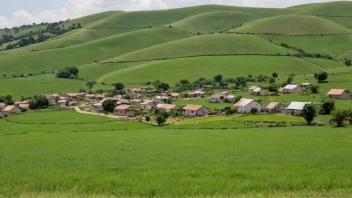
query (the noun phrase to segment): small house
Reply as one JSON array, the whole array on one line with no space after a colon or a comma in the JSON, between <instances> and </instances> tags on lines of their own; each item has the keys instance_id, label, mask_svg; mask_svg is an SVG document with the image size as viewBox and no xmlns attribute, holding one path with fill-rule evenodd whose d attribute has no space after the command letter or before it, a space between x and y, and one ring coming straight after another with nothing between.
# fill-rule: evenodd
<instances>
[{"instance_id":1,"label":"small house","mask_svg":"<svg viewBox=\"0 0 352 198\"><path fill-rule=\"evenodd\" d=\"M251 113L252 109L256 109L258 113L262 111L262 105L258 102L253 99L242 98L241 100L240 100L236 103L234 105L236 112L239 113L246 114Z\"/></svg>"},{"instance_id":2,"label":"small house","mask_svg":"<svg viewBox=\"0 0 352 198\"><path fill-rule=\"evenodd\" d=\"M96 98L96 94L87 94L86 93L85 98L91 101L94 101Z\"/></svg>"},{"instance_id":3,"label":"small house","mask_svg":"<svg viewBox=\"0 0 352 198\"><path fill-rule=\"evenodd\" d=\"M177 105L169 104L158 104L156 107L159 109L163 109L167 111L171 111L172 110L177 109Z\"/></svg>"},{"instance_id":4,"label":"small house","mask_svg":"<svg viewBox=\"0 0 352 198\"><path fill-rule=\"evenodd\" d=\"M248 90L249 93L251 93L256 89L259 87L257 86L251 86Z\"/></svg>"},{"instance_id":5,"label":"small house","mask_svg":"<svg viewBox=\"0 0 352 198\"><path fill-rule=\"evenodd\" d=\"M4 109L6 106L6 104L4 103L0 103L0 110Z\"/></svg>"},{"instance_id":6,"label":"small house","mask_svg":"<svg viewBox=\"0 0 352 198\"><path fill-rule=\"evenodd\" d=\"M199 117L209 115L209 109L207 107L200 105L194 105L190 104L188 105L183 108L183 115L186 117Z\"/></svg>"},{"instance_id":7,"label":"small house","mask_svg":"<svg viewBox=\"0 0 352 198\"><path fill-rule=\"evenodd\" d=\"M254 95L258 95L256 96L261 95L262 91L262 88L258 87L251 92L253 96Z\"/></svg>"},{"instance_id":8,"label":"small house","mask_svg":"<svg viewBox=\"0 0 352 198\"><path fill-rule=\"evenodd\" d=\"M313 85L310 83L303 83L302 82L301 87L307 89L311 89Z\"/></svg>"},{"instance_id":9,"label":"small house","mask_svg":"<svg viewBox=\"0 0 352 198\"><path fill-rule=\"evenodd\" d=\"M21 110L22 111L29 110L29 104L19 104L19 106L18 106Z\"/></svg>"},{"instance_id":10,"label":"small house","mask_svg":"<svg viewBox=\"0 0 352 198\"><path fill-rule=\"evenodd\" d=\"M296 116L300 115L300 114L306 105L313 104L310 102L292 102L287 108L286 110L288 114L293 115L291 116Z\"/></svg>"},{"instance_id":11,"label":"small house","mask_svg":"<svg viewBox=\"0 0 352 198\"><path fill-rule=\"evenodd\" d=\"M134 115L136 112L135 108L134 107L130 105L123 104L118 106L114 109L114 113L117 115L126 116L130 115Z\"/></svg>"},{"instance_id":12,"label":"small house","mask_svg":"<svg viewBox=\"0 0 352 198\"><path fill-rule=\"evenodd\" d=\"M65 95L68 99L72 100L76 100L80 98L82 98L87 94L83 93L66 93Z\"/></svg>"},{"instance_id":13,"label":"small house","mask_svg":"<svg viewBox=\"0 0 352 198\"><path fill-rule=\"evenodd\" d=\"M189 92L188 94L189 98L203 98L205 94L205 92L201 91L196 91L192 92Z\"/></svg>"},{"instance_id":14,"label":"small house","mask_svg":"<svg viewBox=\"0 0 352 198\"><path fill-rule=\"evenodd\" d=\"M277 113L284 112L286 109L284 105L282 103L278 102L272 102L266 107L266 111L270 113Z\"/></svg>"},{"instance_id":15,"label":"small house","mask_svg":"<svg viewBox=\"0 0 352 198\"><path fill-rule=\"evenodd\" d=\"M166 103L167 103L169 99L169 97L167 96L156 96L155 98L155 102L156 101L159 103L163 103L161 104Z\"/></svg>"},{"instance_id":16,"label":"small house","mask_svg":"<svg viewBox=\"0 0 352 198\"><path fill-rule=\"evenodd\" d=\"M55 100L55 101L59 100L61 96L59 95L61 94L53 93L55 94L51 94L50 100Z\"/></svg>"},{"instance_id":17,"label":"small house","mask_svg":"<svg viewBox=\"0 0 352 198\"><path fill-rule=\"evenodd\" d=\"M29 104L29 101L27 100L23 100L25 101L15 102L14 105L18 107L22 104Z\"/></svg>"},{"instance_id":18,"label":"small house","mask_svg":"<svg viewBox=\"0 0 352 198\"><path fill-rule=\"evenodd\" d=\"M169 93L168 95L170 100L175 101L177 101L179 98L180 94L178 93Z\"/></svg>"},{"instance_id":19,"label":"small house","mask_svg":"<svg viewBox=\"0 0 352 198\"><path fill-rule=\"evenodd\" d=\"M21 112L21 109L16 106L12 105L8 105L10 106L6 106L2 111L2 114L5 115L9 115L19 113Z\"/></svg>"},{"instance_id":20,"label":"small house","mask_svg":"<svg viewBox=\"0 0 352 198\"><path fill-rule=\"evenodd\" d=\"M218 103L222 102L226 100L230 102L233 102L235 98L236 97L232 95L228 92L220 92L215 94L210 97L210 103Z\"/></svg>"},{"instance_id":21,"label":"small house","mask_svg":"<svg viewBox=\"0 0 352 198\"><path fill-rule=\"evenodd\" d=\"M60 100L57 102L58 106L62 107L66 107L68 103L67 100Z\"/></svg>"},{"instance_id":22,"label":"small house","mask_svg":"<svg viewBox=\"0 0 352 198\"><path fill-rule=\"evenodd\" d=\"M290 85L286 85L285 88L284 86L282 92L285 93L300 93L302 92L302 88L301 87L297 85L289 84Z\"/></svg>"},{"instance_id":23,"label":"small house","mask_svg":"<svg viewBox=\"0 0 352 198\"><path fill-rule=\"evenodd\" d=\"M334 99L341 99L345 100L349 99L349 95L347 90L339 89L331 89L328 93L329 98Z\"/></svg>"},{"instance_id":24,"label":"small house","mask_svg":"<svg viewBox=\"0 0 352 198\"><path fill-rule=\"evenodd\" d=\"M94 104L93 105L93 111L96 112L103 112L103 107L101 103L96 103Z\"/></svg>"},{"instance_id":25,"label":"small house","mask_svg":"<svg viewBox=\"0 0 352 198\"><path fill-rule=\"evenodd\" d=\"M157 106L158 102L154 100L145 100L141 103L140 104L140 108L143 109L148 109L148 110L152 109L152 108Z\"/></svg>"}]
</instances>

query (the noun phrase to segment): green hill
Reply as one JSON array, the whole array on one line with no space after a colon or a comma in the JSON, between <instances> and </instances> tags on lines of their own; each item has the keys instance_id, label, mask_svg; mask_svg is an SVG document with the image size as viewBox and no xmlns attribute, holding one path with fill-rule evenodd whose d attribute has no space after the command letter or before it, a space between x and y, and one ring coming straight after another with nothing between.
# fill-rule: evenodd
<instances>
[{"instance_id":1,"label":"green hill","mask_svg":"<svg viewBox=\"0 0 352 198\"><path fill-rule=\"evenodd\" d=\"M323 68L309 61L303 59L292 57L268 56L253 56L227 56L203 57L183 58L149 62L124 69L120 69L103 76L97 81L108 83L114 83L118 80L130 86L141 85L148 81L159 80L173 84L183 79L191 81L197 80L201 77L210 78L218 74L222 74L225 78L229 77L246 76L250 74L257 75L261 74L270 75L275 71L279 73L281 77L293 73L299 75L312 73L325 70Z\"/></svg>"},{"instance_id":2,"label":"green hill","mask_svg":"<svg viewBox=\"0 0 352 198\"><path fill-rule=\"evenodd\" d=\"M257 54L272 55L281 54L285 54L292 52L292 51L270 43L259 37L251 35L220 34L215 34L213 35L206 35L193 37L156 46L134 52L112 59L112 61L132 61L149 60L173 58L194 56L215 55L224 55Z\"/></svg>"},{"instance_id":3,"label":"green hill","mask_svg":"<svg viewBox=\"0 0 352 198\"><path fill-rule=\"evenodd\" d=\"M261 18L260 16L248 13L239 12L221 11L215 11L217 12L212 12L201 14L187 18L178 22L172 24L172 26L177 28L186 30L195 33L199 32L204 33L216 32L225 30L235 27L233 26L238 26L250 21Z\"/></svg>"},{"instance_id":4,"label":"green hill","mask_svg":"<svg viewBox=\"0 0 352 198\"><path fill-rule=\"evenodd\" d=\"M230 30L230 32L247 33L270 34L298 35L318 35L322 34L326 35L333 34L351 34L352 32L351 30L329 20L313 16L289 15L285 16L281 16L262 19L257 20L246 24L241 27Z\"/></svg>"},{"instance_id":5,"label":"green hill","mask_svg":"<svg viewBox=\"0 0 352 198\"><path fill-rule=\"evenodd\" d=\"M71 65L78 65L92 63L96 60L98 61L105 60L120 55L126 54L138 50L156 45L189 37L190 34L174 29L164 28L153 28L155 29L150 29L112 36L100 39L90 42L70 47L51 50L45 50L33 52L21 52L17 53L13 51L5 51L0 54L0 69L1 73L16 74L22 74L35 73L43 71L53 71Z\"/></svg>"},{"instance_id":6,"label":"green hill","mask_svg":"<svg viewBox=\"0 0 352 198\"><path fill-rule=\"evenodd\" d=\"M298 14L308 15L323 16L352 16L352 2L350 1L338 1L336 2L320 3L303 5L291 7L292 8L300 9L295 13Z\"/></svg>"}]
</instances>

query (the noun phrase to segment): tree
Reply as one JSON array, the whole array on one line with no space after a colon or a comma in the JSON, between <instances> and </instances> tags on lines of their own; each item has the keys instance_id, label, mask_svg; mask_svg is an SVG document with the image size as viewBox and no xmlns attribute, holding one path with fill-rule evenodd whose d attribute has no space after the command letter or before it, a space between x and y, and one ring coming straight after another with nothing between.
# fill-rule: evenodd
<instances>
[{"instance_id":1,"label":"tree","mask_svg":"<svg viewBox=\"0 0 352 198\"><path fill-rule=\"evenodd\" d=\"M156 110L155 113L156 113L156 117L155 119L156 123L160 126L165 124L169 116L169 114L163 109L159 109L161 110Z\"/></svg>"},{"instance_id":2,"label":"tree","mask_svg":"<svg viewBox=\"0 0 352 198\"><path fill-rule=\"evenodd\" d=\"M170 87L169 84L165 83L161 83L158 85L158 89L161 89L165 91L169 90Z\"/></svg>"},{"instance_id":3,"label":"tree","mask_svg":"<svg viewBox=\"0 0 352 198\"><path fill-rule=\"evenodd\" d=\"M112 100L107 100L103 102L102 106L104 111L107 112L114 112L114 110L116 106L116 102Z\"/></svg>"},{"instance_id":4,"label":"tree","mask_svg":"<svg viewBox=\"0 0 352 198\"><path fill-rule=\"evenodd\" d=\"M278 76L278 75L275 71L273 74L272 72L272 77L275 78L279 77Z\"/></svg>"},{"instance_id":5,"label":"tree","mask_svg":"<svg viewBox=\"0 0 352 198\"><path fill-rule=\"evenodd\" d=\"M271 84L268 89L271 93L272 92L277 93L278 91L278 86L275 84Z\"/></svg>"},{"instance_id":6,"label":"tree","mask_svg":"<svg viewBox=\"0 0 352 198\"><path fill-rule=\"evenodd\" d=\"M247 82L246 78L242 77L236 77L236 83L235 81L236 86L243 86L243 87L247 86Z\"/></svg>"},{"instance_id":7,"label":"tree","mask_svg":"<svg viewBox=\"0 0 352 198\"><path fill-rule=\"evenodd\" d=\"M222 82L223 76L221 75L216 75L218 76L214 76L214 81L216 82L220 82L218 83Z\"/></svg>"},{"instance_id":8,"label":"tree","mask_svg":"<svg viewBox=\"0 0 352 198\"><path fill-rule=\"evenodd\" d=\"M49 103L48 99L44 96L34 96L29 102L29 108L34 110L37 109L45 109L49 107Z\"/></svg>"},{"instance_id":9,"label":"tree","mask_svg":"<svg viewBox=\"0 0 352 198\"><path fill-rule=\"evenodd\" d=\"M289 76L286 81L286 84L291 84L293 81L293 76Z\"/></svg>"},{"instance_id":10,"label":"tree","mask_svg":"<svg viewBox=\"0 0 352 198\"><path fill-rule=\"evenodd\" d=\"M325 79L326 81L328 77L328 73L326 72L323 72L315 74L315 77L318 81L318 83L321 83L325 81Z\"/></svg>"},{"instance_id":11,"label":"tree","mask_svg":"<svg viewBox=\"0 0 352 198\"><path fill-rule=\"evenodd\" d=\"M75 77L78 77L79 69L76 67L71 67L69 69L68 67L68 71Z\"/></svg>"},{"instance_id":12,"label":"tree","mask_svg":"<svg viewBox=\"0 0 352 198\"><path fill-rule=\"evenodd\" d=\"M88 89L92 89L93 87L96 82L94 81L89 81L85 84L90 88Z\"/></svg>"},{"instance_id":13,"label":"tree","mask_svg":"<svg viewBox=\"0 0 352 198\"><path fill-rule=\"evenodd\" d=\"M350 66L352 65L352 61L350 60L346 60L345 63L345 65L349 67Z\"/></svg>"},{"instance_id":14,"label":"tree","mask_svg":"<svg viewBox=\"0 0 352 198\"><path fill-rule=\"evenodd\" d=\"M314 86L313 84L310 89L312 94L315 94L319 93L319 86L317 85Z\"/></svg>"},{"instance_id":15,"label":"tree","mask_svg":"<svg viewBox=\"0 0 352 198\"><path fill-rule=\"evenodd\" d=\"M70 72L66 70L61 70L63 71L57 71L56 74L57 78L70 78L71 74Z\"/></svg>"},{"instance_id":16,"label":"tree","mask_svg":"<svg viewBox=\"0 0 352 198\"><path fill-rule=\"evenodd\" d=\"M117 83L115 83L115 89L119 91L125 90L124 89L125 87L123 83L121 82Z\"/></svg>"},{"instance_id":17,"label":"tree","mask_svg":"<svg viewBox=\"0 0 352 198\"><path fill-rule=\"evenodd\" d=\"M302 111L301 113L301 117L302 117L307 121L308 125L311 125L312 122L317 115L316 109L315 109L314 105L306 105Z\"/></svg>"},{"instance_id":18,"label":"tree","mask_svg":"<svg viewBox=\"0 0 352 198\"><path fill-rule=\"evenodd\" d=\"M276 82L275 78L270 78L269 83L272 84Z\"/></svg>"},{"instance_id":19,"label":"tree","mask_svg":"<svg viewBox=\"0 0 352 198\"><path fill-rule=\"evenodd\" d=\"M327 115L331 114L331 112L335 110L335 101L333 100L327 100L326 102L325 100L321 106L319 113L323 115Z\"/></svg>"},{"instance_id":20,"label":"tree","mask_svg":"<svg viewBox=\"0 0 352 198\"><path fill-rule=\"evenodd\" d=\"M332 117L330 121L330 123L337 123L335 124L339 127L343 127L344 126L344 122L346 121L348 116L348 112L344 110L338 110L334 112Z\"/></svg>"}]
</instances>

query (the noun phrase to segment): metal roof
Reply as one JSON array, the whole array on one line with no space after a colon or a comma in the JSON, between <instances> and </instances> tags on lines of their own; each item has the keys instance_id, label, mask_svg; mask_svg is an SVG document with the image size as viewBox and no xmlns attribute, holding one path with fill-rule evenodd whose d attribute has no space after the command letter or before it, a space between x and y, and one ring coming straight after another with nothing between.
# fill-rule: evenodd
<instances>
[{"instance_id":1,"label":"metal roof","mask_svg":"<svg viewBox=\"0 0 352 198\"><path fill-rule=\"evenodd\" d=\"M303 110L304 107L309 104L312 104L312 102L293 102L286 108L289 110Z\"/></svg>"}]
</instances>

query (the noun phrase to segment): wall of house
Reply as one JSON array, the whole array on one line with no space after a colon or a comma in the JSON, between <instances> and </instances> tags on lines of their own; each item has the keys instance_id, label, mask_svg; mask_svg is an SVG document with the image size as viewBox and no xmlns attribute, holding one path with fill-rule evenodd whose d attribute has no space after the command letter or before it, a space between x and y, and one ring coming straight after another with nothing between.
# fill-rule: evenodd
<instances>
[{"instance_id":1,"label":"wall of house","mask_svg":"<svg viewBox=\"0 0 352 198\"><path fill-rule=\"evenodd\" d=\"M256 109L260 112L262 109L262 105L256 102L252 102L250 103L244 107L239 107L236 109L237 113L251 113L251 110L254 108L258 108Z\"/></svg>"},{"instance_id":2,"label":"wall of house","mask_svg":"<svg viewBox=\"0 0 352 198\"><path fill-rule=\"evenodd\" d=\"M330 98L335 99L344 99L345 100L349 98L349 96L347 92L342 93L344 94L338 95L330 95Z\"/></svg>"}]
</instances>

